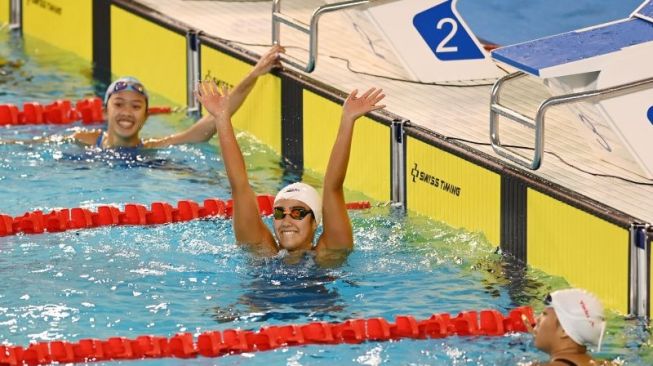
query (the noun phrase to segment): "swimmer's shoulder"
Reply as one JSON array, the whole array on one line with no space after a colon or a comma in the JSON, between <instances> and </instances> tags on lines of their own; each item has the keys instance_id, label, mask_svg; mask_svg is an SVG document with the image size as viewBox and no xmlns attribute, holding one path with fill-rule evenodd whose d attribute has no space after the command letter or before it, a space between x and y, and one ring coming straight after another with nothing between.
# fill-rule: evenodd
<instances>
[{"instance_id":1,"label":"swimmer's shoulder","mask_svg":"<svg viewBox=\"0 0 653 366\"><path fill-rule=\"evenodd\" d=\"M532 364L532 366L568 366L570 360L574 363L579 366L618 366L619 364L607 360L595 359L591 358L588 354L585 357L573 358L568 361L554 360L549 362L543 363L537 362Z\"/></svg>"},{"instance_id":2,"label":"swimmer's shoulder","mask_svg":"<svg viewBox=\"0 0 653 366\"><path fill-rule=\"evenodd\" d=\"M348 257L352 250L346 249L330 249L323 247L319 247L313 250L313 257L316 263L319 267L326 268L333 268L342 266L346 261Z\"/></svg>"},{"instance_id":3,"label":"swimmer's shoulder","mask_svg":"<svg viewBox=\"0 0 653 366\"><path fill-rule=\"evenodd\" d=\"M86 145L95 145L99 136L104 132L98 128L93 130L78 130L68 137L77 142Z\"/></svg>"},{"instance_id":4,"label":"swimmer's shoulder","mask_svg":"<svg viewBox=\"0 0 653 366\"><path fill-rule=\"evenodd\" d=\"M262 232L262 236L261 241L257 243L241 242L237 242L238 245L251 253L252 253L259 257L276 257L279 253L279 248L273 234L271 232L261 221L261 224L265 230Z\"/></svg>"}]
</instances>

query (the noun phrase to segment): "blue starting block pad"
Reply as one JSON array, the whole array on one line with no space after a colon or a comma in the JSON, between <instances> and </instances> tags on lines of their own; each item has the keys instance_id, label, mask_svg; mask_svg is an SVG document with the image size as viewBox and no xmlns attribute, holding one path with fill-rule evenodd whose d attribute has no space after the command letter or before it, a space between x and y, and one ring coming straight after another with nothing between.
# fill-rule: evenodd
<instances>
[{"instance_id":1,"label":"blue starting block pad","mask_svg":"<svg viewBox=\"0 0 653 366\"><path fill-rule=\"evenodd\" d=\"M651 0L647 2L642 4L632 15L634 17L648 18L649 22L653 20L653 0Z\"/></svg>"},{"instance_id":2,"label":"blue starting block pad","mask_svg":"<svg viewBox=\"0 0 653 366\"><path fill-rule=\"evenodd\" d=\"M650 67L650 56L653 51L653 0L646 0L628 18L553 36L497 49L492 52L493 58L529 74L548 80L545 84L553 96L564 96L574 92L584 96L591 96L599 90L601 98L587 102L569 103L568 108L577 117L574 123L582 129L581 134L598 157L620 167L653 180L653 105L653 71ZM524 166L537 169L543 149L543 144L534 159L530 161L501 147L499 143L492 141L498 153ZM625 93L604 98L610 94L609 88L615 86L626 88ZM496 121L497 111L494 103L491 108L491 122ZM636 82L649 88L633 89ZM522 121L506 113L504 116L517 121ZM544 109L543 104L538 109L538 113ZM500 105L504 109L512 110Z\"/></svg>"},{"instance_id":3,"label":"blue starting block pad","mask_svg":"<svg viewBox=\"0 0 653 366\"><path fill-rule=\"evenodd\" d=\"M615 53L624 48L653 41L653 23L646 16L630 18L593 27L505 47L494 50L491 55L495 60L503 62L533 75L545 78L561 76L601 70L602 65ZM635 14L646 14L650 17L653 12L653 0L641 6Z\"/></svg>"}]
</instances>

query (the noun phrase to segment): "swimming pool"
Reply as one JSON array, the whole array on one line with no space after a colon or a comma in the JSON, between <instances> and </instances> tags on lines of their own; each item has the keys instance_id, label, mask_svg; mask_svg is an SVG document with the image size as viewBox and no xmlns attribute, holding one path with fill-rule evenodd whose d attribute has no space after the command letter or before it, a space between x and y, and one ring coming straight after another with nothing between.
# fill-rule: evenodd
<instances>
[{"instance_id":1,"label":"swimming pool","mask_svg":"<svg viewBox=\"0 0 653 366\"><path fill-rule=\"evenodd\" d=\"M332 269L318 269L308 260L301 265L287 265L280 259L257 260L235 247L229 221L211 220L147 227L110 227L53 234L1 237L0 338L3 343L22 344L38 340L126 337L148 334L170 336L178 332L198 333L206 330L234 328L257 329L266 324L304 323L313 320L340 321L351 318L380 316L390 320L400 313L423 318L433 313L490 308L505 311L522 303L541 307L540 299L551 289L565 286L564 281L531 271L525 272L499 254L480 236L382 206L352 213L356 249L344 266ZM221 163L212 144L175 147L123 158L91 153L71 144L0 145L0 172L2 212L15 216L38 208L46 211L60 207L94 207L104 204L172 202L182 199L229 198L229 191ZM544 357L533 349L526 334L492 338L451 337L446 339L287 348L263 353L230 356L217 359L138 361L144 364L318 364L363 364L506 365ZM48 101L61 96L74 99L99 89L90 78L89 66L31 39L26 43L2 33L0 55L15 65L6 67L6 103L28 100ZM652 358L644 326L612 315L603 355L612 359L619 356L633 364L650 364ZM243 133L240 137L257 193L273 193L294 175L282 169L276 155ZM159 136L191 123L180 114L151 118L143 135ZM65 132L65 127L23 126L0 129L0 139L20 139ZM307 173L303 179L319 185L318 177ZM348 201L365 198L359 194L348 193Z\"/></svg>"},{"instance_id":2,"label":"swimming pool","mask_svg":"<svg viewBox=\"0 0 653 366\"><path fill-rule=\"evenodd\" d=\"M626 0L606 2L595 0L579 0L571 2L563 0L541 0L519 1L491 0L459 0L457 8L477 36L500 45L508 45L575 30L627 17L643 2L639 0Z\"/></svg>"}]
</instances>

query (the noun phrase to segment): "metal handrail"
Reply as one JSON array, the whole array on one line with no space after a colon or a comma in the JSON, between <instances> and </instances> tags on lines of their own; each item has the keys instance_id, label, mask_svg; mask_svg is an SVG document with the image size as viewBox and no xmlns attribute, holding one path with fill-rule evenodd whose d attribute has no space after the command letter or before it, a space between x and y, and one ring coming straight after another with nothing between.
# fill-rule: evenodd
<instances>
[{"instance_id":1,"label":"metal handrail","mask_svg":"<svg viewBox=\"0 0 653 366\"><path fill-rule=\"evenodd\" d=\"M309 35L309 58L305 65L302 64L303 61L293 57L285 55L282 56L282 60L294 67L309 73L314 71L317 60L318 34L318 24L320 17L324 14L368 3L371 0L354 0L320 6L312 14L309 25L281 13L281 0L273 0L272 13L272 44L279 44L280 40L280 24L282 23L305 33Z\"/></svg>"},{"instance_id":2,"label":"metal handrail","mask_svg":"<svg viewBox=\"0 0 653 366\"><path fill-rule=\"evenodd\" d=\"M490 106L490 137L492 146L495 152L501 156L520 165L536 171L541 165L544 153L544 132L545 118L547 110L554 106L594 99L601 99L607 96L615 96L628 94L638 90L650 87L653 82L653 78L648 78L605 88L551 97L544 100L538 107L535 118L528 117L510 108L500 104L500 93L506 82L527 75L523 72L518 72L504 76L498 80L492 88ZM531 158L502 146L500 139L498 115L505 117L535 130L534 156Z\"/></svg>"}]
</instances>

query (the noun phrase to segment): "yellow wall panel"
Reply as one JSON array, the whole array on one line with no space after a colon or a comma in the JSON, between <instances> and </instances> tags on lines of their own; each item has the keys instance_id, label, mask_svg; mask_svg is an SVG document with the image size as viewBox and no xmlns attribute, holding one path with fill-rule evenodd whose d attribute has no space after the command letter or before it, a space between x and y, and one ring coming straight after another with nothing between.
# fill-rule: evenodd
<instances>
[{"instance_id":1,"label":"yellow wall panel","mask_svg":"<svg viewBox=\"0 0 653 366\"><path fill-rule=\"evenodd\" d=\"M0 23L4 24L8 24L10 21L10 0L0 0Z\"/></svg>"},{"instance_id":2,"label":"yellow wall panel","mask_svg":"<svg viewBox=\"0 0 653 366\"><path fill-rule=\"evenodd\" d=\"M277 153L281 153L281 78L270 74L260 77L250 94L233 118L233 123L235 128L249 132L262 142L270 147ZM232 87L238 84L251 70L253 66L209 47L202 45L201 56L202 78L210 77L216 79L218 83L225 83Z\"/></svg>"},{"instance_id":3,"label":"yellow wall panel","mask_svg":"<svg viewBox=\"0 0 653 366\"><path fill-rule=\"evenodd\" d=\"M184 36L174 32L138 16L132 14L112 4L111 9L111 61L112 73L115 77L126 76L133 76L139 79L149 91L161 96L177 105L186 105L186 40Z\"/></svg>"},{"instance_id":4,"label":"yellow wall panel","mask_svg":"<svg viewBox=\"0 0 653 366\"><path fill-rule=\"evenodd\" d=\"M587 289L600 297L606 307L625 313L628 309L628 255L629 235L628 230L617 226L532 189L527 190L527 262L532 266L540 269L550 274L564 277L572 286Z\"/></svg>"},{"instance_id":5,"label":"yellow wall panel","mask_svg":"<svg viewBox=\"0 0 653 366\"><path fill-rule=\"evenodd\" d=\"M499 244L500 237L501 195L501 182L500 175L478 166L409 136L406 141L407 145L406 163L407 169L406 175L407 203L408 209L446 223L452 226L464 228L471 231L481 231L492 244Z\"/></svg>"},{"instance_id":6,"label":"yellow wall panel","mask_svg":"<svg viewBox=\"0 0 653 366\"><path fill-rule=\"evenodd\" d=\"M24 34L40 39L79 56L88 61L92 61L92 0L23 0L23 30ZM5 0L0 5L4 7Z\"/></svg>"},{"instance_id":7,"label":"yellow wall panel","mask_svg":"<svg viewBox=\"0 0 653 366\"><path fill-rule=\"evenodd\" d=\"M378 200L390 200L390 128L363 116L356 123L347 175L345 182L345 187L352 190L362 192L371 198ZM303 113L304 167L324 174L326 169L331 150L337 134L342 109L340 105L304 89L303 94Z\"/></svg>"}]
</instances>

